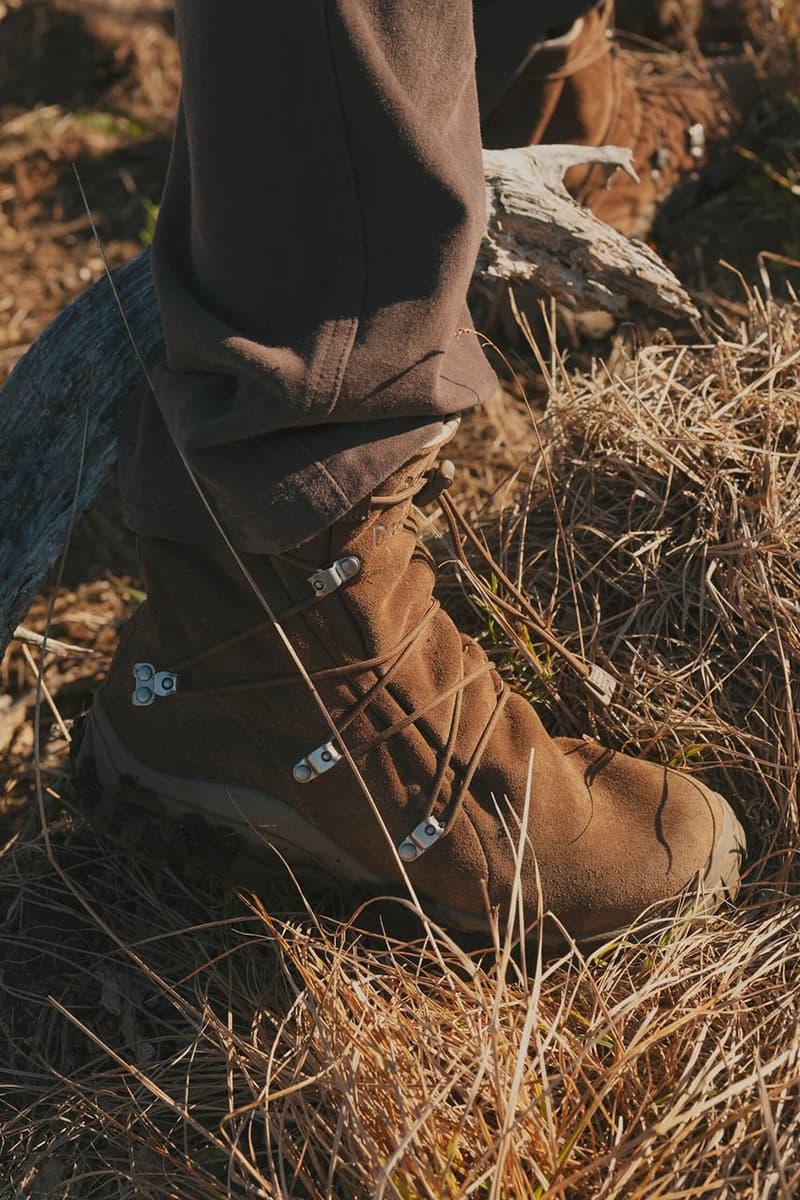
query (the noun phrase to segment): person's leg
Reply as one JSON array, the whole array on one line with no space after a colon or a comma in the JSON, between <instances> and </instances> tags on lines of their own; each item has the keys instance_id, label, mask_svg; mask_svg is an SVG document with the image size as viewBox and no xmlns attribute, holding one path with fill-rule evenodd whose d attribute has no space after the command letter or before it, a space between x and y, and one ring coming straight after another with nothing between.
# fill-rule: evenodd
<instances>
[{"instance_id":1,"label":"person's leg","mask_svg":"<svg viewBox=\"0 0 800 1200\"><path fill-rule=\"evenodd\" d=\"M230 828L247 855L275 865L271 847L382 888L410 880L457 924L486 926L488 907L507 913L518 888L517 837L524 849L519 890L531 923L542 900L575 935L601 936L702 878L715 899L736 885L743 834L726 802L686 775L604 750L593 742L551 738L528 700L512 692L478 643L463 634L434 598L435 562L418 537L414 504L436 495L451 525L453 555L471 531L440 492L435 450L419 452L419 442L443 432L442 418L479 398L492 379L473 337L456 337L480 229L481 176L469 8L457 0L346 0L254 6L225 5L191 0L179 12L186 77L184 115L154 250L170 363L158 375L157 400L138 421L138 452L126 455L155 528L139 525L147 598L129 625L76 748L80 797L89 811L141 848L207 872L224 870ZM244 555L245 572L218 536L206 545L197 522L183 539L165 508L173 481L160 475L169 432L189 456ZM496 564L483 563L501 586L504 620L535 621L535 614ZM586 685L596 699L609 679L593 672ZM498 598L487 584L480 595L489 610Z\"/></svg>"},{"instance_id":2,"label":"person's leg","mask_svg":"<svg viewBox=\"0 0 800 1200\"><path fill-rule=\"evenodd\" d=\"M520 60L520 43L511 36L509 24L500 28L499 37L506 36L505 58L478 23L478 78L481 89L482 132L485 145L497 148L536 144L575 143L590 146L613 145L631 148L639 182L619 171L609 189L602 169L574 168L565 178L570 191L602 219L626 233L642 237L648 233L659 208L687 180L695 180L717 144L727 141L754 94L752 71L727 64L680 73L670 61L668 71L660 73L652 55L621 55L613 36L614 0L598 0L576 15L566 11L544 41L531 47L527 56ZM490 60L504 65L505 82L480 69L483 50ZM523 6L525 0L475 0L491 14L498 4Z\"/></svg>"},{"instance_id":3,"label":"person's leg","mask_svg":"<svg viewBox=\"0 0 800 1200\"><path fill-rule=\"evenodd\" d=\"M295 545L342 515L440 431L442 418L473 406L491 394L495 379L470 328L466 295L484 225L485 196L475 82L471 0L276 0L258 5L239 0L177 0L177 29L184 70L183 96L170 169L153 245L153 273L166 336L167 363L155 371L157 405L139 395L127 417L121 447L127 520L141 532L194 540L201 528L191 487L171 447L170 434L184 449L239 548L261 553Z\"/></svg>"}]
</instances>

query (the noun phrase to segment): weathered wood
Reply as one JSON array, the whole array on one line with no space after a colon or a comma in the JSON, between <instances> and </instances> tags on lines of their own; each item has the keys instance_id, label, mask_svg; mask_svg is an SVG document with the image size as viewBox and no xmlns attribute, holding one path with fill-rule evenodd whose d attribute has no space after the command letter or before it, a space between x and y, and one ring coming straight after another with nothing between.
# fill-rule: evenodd
<instances>
[{"instance_id":1,"label":"weathered wood","mask_svg":"<svg viewBox=\"0 0 800 1200\"><path fill-rule=\"evenodd\" d=\"M87 510L108 478L115 459L115 425L121 402L137 380L140 368L125 331L108 279L89 288L44 331L14 370L0 395L0 652L63 548L76 481L87 403L89 407L88 439L77 512ZM617 314L627 295L674 314L693 311L677 280L651 251L614 233L571 200L560 182L565 169L577 161L604 161L612 171L620 164L629 167L628 151L551 148L485 153L489 224L477 271L495 278L539 284L543 290L576 308L604 308ZM157 352L162 336L146 252L114 275L130 327L145 359Z\"/></svg>"},{"instance_id":2,"label":"weathered wood","mask_svg":"<svg viewBox=\"0 0 800 1200\"><path fill-rule=\"evenodd\" d=\"M620 167L636 178L630 150L610 146L591 150L572 146L545 146L528 149L483 152L489 202L489 223L478 263L478 273L522 284L533 285L576 311L600 309L621 317L630 298L670 315L699 316L681 284L651 248L618 233L572 200L561 182L568 167L592 162L604 166L609 179Z\"/></svg>"},{"instance_id":3,"label":"weathered wood","mask_svg":"<svg viewBox=\"0 0 800 1200\"><path fill-rule=\"evenodd\" d=\"M0 394L0 653L63 548L77 477L87 403L91 404L85 464L78 505L79 514L92 504L113 469L116 456L115 429L121 402L137 376L138 366L106 279L96 283L49 325L18 364ZM153 352L161 338L147 255L142 255L114 274L128 317L144 353Z\"/></svg>"}]
</instances>

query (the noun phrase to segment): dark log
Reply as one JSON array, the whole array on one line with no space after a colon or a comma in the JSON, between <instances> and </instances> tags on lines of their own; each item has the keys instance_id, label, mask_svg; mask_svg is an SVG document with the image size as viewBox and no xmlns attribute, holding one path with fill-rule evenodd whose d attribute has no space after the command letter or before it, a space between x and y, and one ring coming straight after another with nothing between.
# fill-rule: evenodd
<instances>
[{"instance_id":1,"label":"dark log","mask_svg":"<svg viewBox=\"0 0 800 1200\"><path fill-rule=\"evenodd\" d=\"M0 446L0 653L63 548L77 481L87 403L90 407L85 462L77 509L80 515L91 505L112 472L116 457L116 423L121 403L140 371L107 278L87 290L48 326L18 364L0 392L0 426L3 431ZM128 318L143 354L151 354L162 340L147 253L113 274Z\"/></svg>"}]
</instances>

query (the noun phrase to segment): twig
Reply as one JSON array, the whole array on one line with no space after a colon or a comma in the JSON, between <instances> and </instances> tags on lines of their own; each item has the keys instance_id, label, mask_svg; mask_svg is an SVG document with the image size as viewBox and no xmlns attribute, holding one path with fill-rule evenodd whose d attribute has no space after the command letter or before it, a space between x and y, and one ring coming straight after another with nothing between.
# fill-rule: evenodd
<instances>
[{"instance_id":1,"label":"twig","mask_svg":"<svg viewBox=\"0 0 800 1200\"><path fill-rule=\"evenodd\" d=\"M61 641L48 637L46 641L46 651L59 658L76 657L90 657L99 658L103 657L101 652ZM31 646L41 647L45 646L45 638L40 634L23 626L17 626L12 639Z\"/></svg>"}]
</instances>

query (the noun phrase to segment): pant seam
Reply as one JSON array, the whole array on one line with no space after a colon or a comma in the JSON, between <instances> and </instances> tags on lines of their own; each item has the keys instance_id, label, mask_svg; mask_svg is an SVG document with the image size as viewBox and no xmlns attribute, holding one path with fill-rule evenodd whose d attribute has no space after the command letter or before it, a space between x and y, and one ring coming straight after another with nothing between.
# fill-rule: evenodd
<instances>
[{"instance_id":1,"label":"pant seam","mask_svg":"<svg viewBox=\"0 0 800 1200\"><path fill-rule=\"evenodd\" d=\"M324 20L331 72L337 103L340 126L340 137L346 149L354 202L358 215L358 226L361 248L361 294L357 316L336 323L331 326L324 350L319 356L315 369L313 383L309 386L311 405L322 395L325 372L330 369L329 364L335 350L339 359L332 368L331 388L327 408L328 416L332 413L340 396L348 362L357 336L361 318L365 308L368 283L366 222L355 163L355 156L351 139L349 135L346 109L336 57L331 17L331 0L324 0ZM337 333L341 330L344 334L342 350L337 350Z\"/></svg>"}]
</instances>

